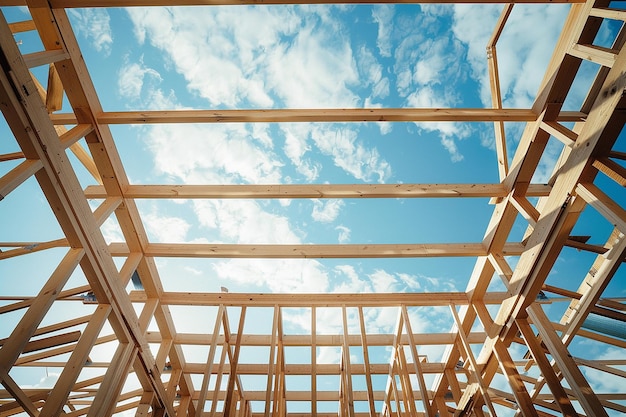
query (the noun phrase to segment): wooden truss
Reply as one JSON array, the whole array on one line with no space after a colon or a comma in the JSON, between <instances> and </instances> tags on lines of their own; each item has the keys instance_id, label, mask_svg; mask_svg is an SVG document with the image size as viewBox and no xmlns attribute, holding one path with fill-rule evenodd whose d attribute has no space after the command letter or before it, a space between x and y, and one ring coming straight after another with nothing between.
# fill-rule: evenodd
<instances>
[{"instance_id":1,"label":"wooden truss","mask_svg":"<svg viewBox=\"0 0 626 417\"><path fill-rule=\"evenodd\" d=\"M623 28L611 49L594 46L594 39L604 19L626 20L626 11L612 9L606 0L562 0L572 7L533 107L526 109L503 109L499 91L496 43L513 5L506 4L487 50L493 97L493 109L358 109L104 112L84 63L65 9L79 7L300 3L294 0L263 1L156 0L0 0L0 6L27 5L33 21L0 23L0 107L22 151L0 156L0 161L20 161L0 179L1 199L34 176L64 232L57 240L37 242L2 242L1 260L57 247L67 252L36 296L4 301L0 313L23 312L9 337L0 342L0 417L23 413L33 416L103 416L125 411L141 416L391 416L495 415L499 408L509 409L522 416L606 416L611 413L626 413L626 389L618 393L594 393L581 369L588 368L626 380L623 360L590 360L571 356L567 347L576 336L617 347L626 349L626 339L581 328L591 313L624 326L626 304L602 294L623 261L626 248L626 210L596 184L596 176L607 176L624 187L626 172L618 162L626 155L613 148L626 119L626 53ZM270 122L318 122L363 121L479 121L495 123L500 184L464 184L146 185L130 184L109 130L111 124ZM136 205L137 199L292 198L491 198L494 211L482 241L462 244L284 245L169 244L149 242ZM477 259L465 292L380 294L265 294L165 292L162 287L154 257L286 258L469 257ZM565 245L598 254L596 260L576 292L544 284ZM586 205L598 211L616 230L603 245L590 245L570 235ZM600 67L580 112L563 112L561 108L584 59ZM210 311L209 333L185 333L176 329L170 309L182 305ZM454 329L426 335L413 330L412 311L421 308L438 308L454 320ZM30 388L16 382L11 370L30 367L62 367L62 373L52 389ZM566 144L549 184L530 183L549 139ZM371 333L364 322L368 309L391 308L397 316L397 327L387 334ZM53 304L74 301L90 307L89 314L43 326L42 322ZM310 316L309 334L285 334L283 316L288 309L300 309ZM526 122L526 127L513 158L507 158L503 122ZM38 31L44 50L22 56L12 35L22 31ZM549 320L536 297L546 293L567 303L561 322ZM249 334L243 330L252 309L265 311L272 321L266 334ZM65 152L70 149L101 185L82 188ZM320 310L332 308L336 313L338 334L319 334L315 328ZM114 214L126 241L107 245L99 227ZM93 348L108 343L115 345L110 361L96 363L89 358ZM518 214L529 224L522 242L508 241ZM44 90L28 68L50 64L50 78ZM317 363L319 348L332 348L339 352L340 363ZM64 286L76 268L81 270L89 284L74 288ZM206 362L192 362L184 352L189 345L205 349ZM249 375L262 375L266 389L247 390L244 381ZM433 344L446 347L442 356L434 361L419 353ZM306 363L291 363L288 352L294 348L309 349ZM250 363L240 359L251 346L266 356L262 362ZM309 390L295 391L288 382L294 375L308 380ZM501 277L508 291L499 293L486 290L495 275ZM389 360L380 364L371 354L378 347L387 351ZM336 390L326 390L319 381L327 375L336 379ZM143 289L128 291L127 286L134 274L140 278ZM512 348L528 351L523 360L512 359ZM294 402L307 403L307 412L292 411ZM509 382L507 389L495 388L496 376ZM515 269L508 265L507 255L520 256ZM102 203L92 211L87 199L100 199ZM72 109L60 109L64 93ZM362 361L355 362L350 353L358 351ZM136 388L127 388L129 379L137 381ZM331 413L324 403L335 404Z\"/></svg>"}]
</instances>

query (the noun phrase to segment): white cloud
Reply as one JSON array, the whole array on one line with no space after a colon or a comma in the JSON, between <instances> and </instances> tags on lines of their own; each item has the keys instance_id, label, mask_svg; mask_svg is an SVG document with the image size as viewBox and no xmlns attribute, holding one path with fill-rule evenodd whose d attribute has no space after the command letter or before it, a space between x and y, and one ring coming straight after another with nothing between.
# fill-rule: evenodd
<instances>
[{"instance_id":1,"label":"white cloud","mask_svg":"<svg viewBox=\"0 0 626 417\"><path fill-rule=\"evenodd\" d=\"M336 166L355 178L364 181L373 181L384 182L391 176L391 168L388 162L379 155L377 148L367 148L358 138L358 133L354 125L342 124L317 124L299 123L297 124L281 124L280 128L285 137L285 144L284 151L298 171L309 180L313 180L318 177L321 167L318 162L314 162L309 158L305 158L306 154L314 149L309 143L310 142L324 155L330 156Z\"/></svg>"},{"instance_id":2,"label":"white cloud","mask_svg":"<svg viewBox=\"0 0 626 417\"><path fill-rule=\"evenodd\" d=\"M385 4L381 5L377 5L373 8L372 15L374 21L378 24L377 45L381 55L387 57L391 56L391 50L392 46L391 35L393 26L394 6L392 5Z\"/></svg>"},{"instance_id":3,"label":"white cloud","mask_svg":"<svg viewBox=\"0 0 626 417\"><path fill-rule=\"evenodd\" d=\"M72 9L68 11L72 19L73 26L77 33L87 38L98 52L109 54L113 43L113 36L110 24L110 17L106 9L82 9L80 10Z\"/></svg>"},{"instance_id":4,"label":"white cloud","mask_svg":"<svg viewBox=\"0 0 626 417\"><path fill-rule=\"evenodd\" d=\"M133 100L139 100L144 86L144 80L146 77L151 78L156 82L161 82L161 75L155 70L151 68L148 68L141 63L130 63L122 67L119 72L118 85L119 94L124 97Z\"/></svg>"},{"instance_id":5,"label":"white cloud","mask_svg":"<svg viewBox=\"0 0 626 417\"><path fill-rule=\"evenodd\" d=\"M125 240L119 224L114 216L111 216L104 222L100 229L107 244L113 242L122 242Z\"/></svg>"},{"instance_id":6,"label":"white cloud","mask_svg":"<svg viewBox=\"0 0 626 417\"><path fill-rule=\"evenodd\" d=\"M282 45L271 52L268 56L268 62L269 84L279 97L283 99L287 107L300 108L356 107L360 101L357 95L350 90L349 86L358 84L358 75L349 43L336 33L329 32L307 25L301 29L291 45Z\"/></svg>"},{"instance_id":7,"label":"white cloud","mask_svg":"<svg viewBox=\"0 0 626 417\"><path fill-rule=\"evenodd\" d=\"M187 183L233 183L237 182L258 183L278 183L281 177L280 170L282 164L278 158L271 150L259 145L264 143L264 134L258 130L254 131L249 125L231 124L219 125L156 125L148 128L148 142L155 159L155 165L162 173L183 179ZM261 136L260 140L254 137Z\"/></svg>"},{"instance_id":8,"label":"white cloud","mask_svg":"<svg viewBox=\"0 0 626 417\"><path fill-rule=\"evenodd\" d=\"M374 55L366 46L362 46L357 53L359 71L361 74L360 81L363 88L373 86L371 96L373 98L385 98L389 93L389 82L387 78L383 78L383 67Z\"/></svg>"},{"instance_id":9,"label":"white cloud","mask_svg":"<svg viewBox=\"0 0 626 417\"><path fill-rule=\"evenodd\" d=\"M395 273L379 269L370 274L369 276L375 292L387 293L388 292L409 292L413 291L426 292L451 291L457 291L453 279L429 277L424 275L414 275L396 272Z\"/></svg>"},{"instance_id":10,"label":"white cloud","mask_svg":"<svg viewBox=\"0 0 626 417\"><path fill-rule=\"evenodd\" d=\"M285 153L300 174L304 175L308 182L314 181L319 176L319 172L321 168L320 164L302 157L312 149L308 143L310 127L304 124L292 124L288 125L281 125L281 130L285 137L285 144L283 149Z\"/></svg>"},{"instance_id":11,"label":"white cloud","mask_svg":"<svg viewBox=\"0 0 626 417\"><path fill-rule=\"evenodd\" d=\"M339 215L341 209L345 204L343 200L335 199L322 200L314 199L313 202L313 206L312 217L314 221L325 223L329 223L334 221Z\"/></svg>"},{"instance_id":12,"label":"white cloud","mask_svg":"<svg viewBox=\"0 0 626 417\"><path fill-rule=\"evenodd\" d=\"M332 291L338 293L357 293L372 292L373 290L370 280L362 280L353 265L339 265L334 268L336 275L333 280L335 285Z\"/></svg>"},{"instance_id":13,"label":"white cloud","mask_svg":"<svg viewBox=\"0 0 626 417\"><path fill-rule=\"evenodd\" d=\"M128 9L135 26L135 32L140 42L148 41L156 47L163 50L172 61L176 69L187 80L189 90L195 92L215 106L222 105L233 107L248 101L252 106L271 107L278 98L291 107L354 107L359 99L349 88L358 78L350 44L342 35L342 28L332 16L324 13L325 8L263 7L240 7L234 8L216 8Z\"/></svg>"},{"instance_id":14,"label":"white cloud","mask_svg":"<svg viewBox=\"0 0 626 417\"><path fill-rule=\"evenodd\" d=\"M334 228L339 232L338 239L338 241L341 245L350 241L350 237L351 231L348 227L341 225L339 225Z\"/></svg>"},{"instance_id":15,"label":"white cloud","mask_svg":"<svg viewBox=\"0 0 626 417\"><path fill-rule=\"evenodd\" d=\"M336 166L341 168L359 180L385 182L391 173L391 169L389 165L385 160L381 158L376 148L368 149L357 140L357 132L347 127L341 127L333 128L326 126L315 125L311 132L311 137L318 148L326 155L331 155Z\"/></svg>"},{"instance_id":16,"label":"white cloud","mask_svg":"<svg viewBox=\"0 0 626 417\"><path fill-rule=\"evenodd\" d=\"M221 279L227 282L235 282L246 289L243 291L254 292L256 288L268 288L271 292L284 293L316 293L328 291L329 279L324 267L318 261L309 259L232 259L224 261L216 262L214 266L216 272Z\"/></svg>"},{"instance_id":17,"label":"white cloud","mask_svg":"<svg viewBox=\"0 0 626 417\"><path fill-rule=\"evenodd\" d=\"M228 242L250 244L256 243L267 244L296 244L301 243L300 237L294 231L287 217L267 212L255 200L194 200L193 205L194 210L201 225L207 228L217 230L220 239Z\"/></svg>"},{"instance_id":18,"label":"white cloud","mask_svg":"<svg viewBox=\"0 0 626 417\"><path fill-rule=\"evenodd\" d=\"M383 270L376 270L375 272L369 275L373 288L376 293L382 293L395 292L396 282L396 278L392 274L387 272Z\"/></svg>"},{"instance_id":19,"label":"white cloud","mask_svg":"<svg viewBox=\"0 0 626 417\"><path fill-rule=\"evenodd\" d=\"M181 243L186 241L187 234L190 228L190 224L184 219L177 217L161 215L155 211L153 212L144 214L142 217L148 233L154 238L153 242L172 243Z\"/></svg>"},{"instance_id":20,"label":"white cloud","mask_svg":"<svg viewBox=\"0 0 626 417\"><path fill-rule=\"evenodd\" d=\"M190 266L184 266L183 269L187 272L195 276L199 276L203 275L203 271L200 270L192 267Z\"/></svg>"}]
</instances>

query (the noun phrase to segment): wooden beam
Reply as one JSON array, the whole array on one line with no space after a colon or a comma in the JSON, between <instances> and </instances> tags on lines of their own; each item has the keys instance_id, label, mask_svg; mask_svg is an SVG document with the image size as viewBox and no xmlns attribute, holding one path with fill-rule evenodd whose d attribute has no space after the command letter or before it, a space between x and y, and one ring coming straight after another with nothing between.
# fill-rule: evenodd
<instances>
[{"instance_id":1,"label":"wooden beam","mask_svg":"<svg viewBox=\"0 0 626 417\"><path fill-rule=\"evenodd\" d=\"M222 348L216 376L215 386L211 400L211 404L210 413L213 414L216 412L217 408L218 396L220 389L224 372L224 368L228 351L230 348L230 344L225 344L227 345L222 345ZM227 320L226 315L226 310L224 310L224 314L222 316L222 321L224 324ZM228 414L230 410L223 408L225 414ZM235 376L234 374L230 374L231 378ZM226 332L225 326L224 328L225 332Z\"/></svg>"},{"instance_id":2,"label":"wooden beam","mask_svg":"<svg viewBox=\"0 0 626 417\"><path fill-rule=\"evenodd\" d=\"M1 177L0 178L0 201L4 199L8 194L32 176L42 168L42 163L38 160L27 159Z\"/></svg>"},{"instance_id":3,"label":"wooden beam","mask_svg":"<svg viewBox=\"0 0 626 417\"><path fill-rule=\"evenodd\" d=\"M120 394L124 384L126 382L129 372L137 353L137 347L128 343L118 345L112 359L111 364L108 368L103 380L90 406L89 412L87 414L88 417L95 417L112 415L120 398Z\"/></svg>"},{"instance_id":4,"label":"wooden beam","mask_svg":"<svg viewBox=\"0 0 626 417\"><path fill-rule=\"evenodd\" d=\"M4 368L0 368L0 380L2 384L7 390L12 398L14 398L21 407L23 411L27 413L31 417L39 417L40 414L38 409L30 398L26 394L22 389L13 379Z\"/></svg>"},{"instance_id":5,"label":"wooden beam","mask_svg":"<svg viewBox=\"0 0 626 417\"><path fill-rule=\"evenodd\" d=\"M369 353L369 347L363 311L363 307L359 305L358 310L358 314L360 329L360 333L361 345L363 353L363 361L365 373L366 384L368 395L369 417L375 417L375 405L373 397L373 389L371 375Z\"/></svg>"},{"instance_id":6,"label":"wooden beam","mask_svg":"<svg viewBox=\"0 0 626 417\"><path fill-rule=\"evenodd\" d=\"M23 354L51 348L63 345L77 342L80 338L81 332L77 330L77 331L70 332L30 341L24 348L21 353Z\"/></svg>"},{"instance_id":7,"label":"wooden beam","mask_svg":"<svg viewBox=\"0 0 626 417\"><path fill-rule=\"evenodd\" d=\"M123 124L228 123L272 123L317 122L330 123L353 122L489 122L497 121L514 122L528 122L536 120L536 115L531 109L446 108L368 108L366 109L274 109L252 110L165 110L143 111L100 112L97 116L97 123L103 125ZM75 124L77 120L73 114L63 113L51 114L52 123L63 125ZM557 116L557 120L565 122L576 122L585 120L586 114L579 112L564 112Z\"/></svg>"},{"instance_id":8,"label":"wooden beam","mask_svg":"<svg viewBox=\"0 0 626 417\"><path fill-rule=\"evenodd\" d=\"M381 307L386 306L399 306L403 304L410 306L446 306L451 302L461 305L469 303L467 294L463 292L401 293L352 293L348 294L326 293L303 294L295 293L214 293L180 292L163 292L160 301L162 305L196 305L217 306L221 304L229 306L270 307L277 305L284 307L328 307L332 306L337 307L343 304L347 306ZM499 304L503 298L501 293L492 301ZM132 297L135 302L141 301L141 297Z\"/></svg>"},{"instance_id":9,"label":"wooden beam","mask_svg":"<svg viewBox=\"0 0 626 417\"><path fill-rule=\"evenodd\" d=\"M495 26L494 31L486 47L487 53L489 75L491 94L492 107L498 109L502 109L502 102L496 45L513 8L513 3L505 5ZM496 121L494 124L495 142L498 165L498 169L500 180L503 181L508 174L508 156L504 123L503 121Z\"/></svg>"},{"instance_id":10,"label":"wooden beam","mask_svg":"<svg viewBox=\"0 0 626 417\"><path fill-rule=\"evenodd\" d=\"M626 233L626 210L619 204L602 191L595 185L590 183L589 183L579 184L576 188L576 193L586 201L590 205L594 208L623 233Z\"/></svg>"},{"instance_id":11,"label":"wooden beam","mask_svg":"<svg viewBox=\"0 0 626 417\"><path fill-rule=\"evenodd\" d=\"M144 199L246 199L250 198L267 199L286 198L290 199L299 198L417 198L504 197L508 195L508 191L503 184L273 184L268 185L128 185L122 193L123 198ZM526 197L537 197L548 196L552 186L545 184L531 184L526 193ZM102 199L108 197L104 186L88 186L85 190L86 198Z\"/></svg>"},{"instance_id":12,"label":"wooden beam","mask_svg":"<svg viewBox=\"0 0 626 417\"><path fill-rule=\"evenodd\" d=\"M18 243L19 246L22 246L11 250L7 250L0 252L0 260L7 259L14 257L25 255L53 248L64 247L69 246L67 238L62 238L56 240L44 242L29 242L25 245L23 245L24 242L11 242L14 243ZM0 311L2 311L2 307L0 307ZM18 246L16 245L9 245L12 246Z\"/></svg>"},{"instance_id":13,"label":"wooden beam","mask_svg":"<svg viewBox=\"0 0 626 417\"><path fill-rule=\"evenodd\" d=\"M196 411L196 415L201 416L204 411L204 408L210 380L212 373L212 369L217 346L217 339L214 335L214 337L209 350L207 360L201 385L198 399L195 409ZM224 305L220 305L217 312L214 326L213 335L219 334L222 323L222 318L225 309Z\"/></svg>"},{"instance_id":14,"label":"wooden beam","mask_svg":"<svg viewBox=\"0 0 626 417\"><path fill-rule=\"evenodd\" d=\"M616 58L616 54L613 50L589 44L590 45L576 44L572 46L569 52L572 55L585 60L610 68L614 65Z\"/></svg>"},{"instance_id":15,"label":"wooden beam","mask_svg":"<svg viewBox=\"0 0 626 417\"><path fill-rule=\"evenodd\" d=\"M343 345L342 343L342 364L343 362L341 377L344 382L345 391L344 398L347 411L347 417L354 417L355 410L354 409L353 389L352 380L352 373L350 355L350 347L348 343L348 333L349 335L347 316L346 305L342 305L341 309L342 313Z\"/></svg>"},{"instance_id":16,"label":"wooden beam","mask_svg":"<svg viewBox=\"0 0 626 417\"><path fill-rule=\"evenodd\" d=\"M626 168L614 161L608 158L601 158L593 161L593 166L613 180L621 186L626 188Z\"/></svg>"},{"instance_id":17,"label":"wooden beam","mask_svg":"<svg viewBox=\"0 0 626 417\"><path fill-rule=\"evenodd\" d=\"M518 409L520 410L523 417L538 417L538 413L534 406L530 396L512 359L507 348L502 341L497 341L494 347L494 352L499 363L502 372L508 381L514 396Z\"/></svg>"},{"instance_id":18,"label":"wooden beam","mask_svg":"<svg viewBox=\"0 0 626 417\"><path fill-rule=\"evenodd\" d=\"M317 362L317 322L316 307L312 305L311 310L311 372L309 373L311 376L311 410L313 416L317 415L317 371L318 367ZM370 409L370 417L375 417L371 414L373 409ZM362 311L360 310L361 318L362 316Z\"/></svg>"},{"instance_id":19,"label":"wooden beam","mask_svg":"<svg viewBox=\"0 0 626 417\"><path fill-rule=\"evenodd\" d=\"M66 52L60 49L56 49L54 50L50 50L31 53L23 55L24 63L30 68L46 65L56 62L68 59L68 56Z\"/></svg>"},{"instance_id":20,"label":"wooden beam","mask_svg":"<svg viewBox=\"0 0 626 417\"><path fill-rule=\"evenodd\" d=\"M556 403L559 407L564 416L579 416L572 404L552 366L546 356L545 350L526 319L518 319L516 323L535 362L539 367L541 374L548 386Z\"/></svg>"},{"instance_id":21,"label":"wooden beam","mask_svg":"<svg viewBox=\"0 0 626 417\"><path fill-rule=\"evenodd\" d=\"M487 389L489 388L484 382L481 374L482 372L480 367L479 367L466 336L464 329L455 305L451 303L450 308L456 326L466 359L469 361L472 373L477 383L483 399L493 416L497 416Z\"/></svg>"},{"instance_id":22,"label":"wooden beam","mask_svg":"<svg viewBox=\"0 0 626 417\"><path fill-rule=\"evenodd\" d=\"M49 112L54 112L62 109L62 105L64 92L62 82L54 65L49 65L48 80L46 99L46 107Z\"/></svg>"},{"instance_id":23,"label":"wooden beam","mask_svg":"<svg viewBox=\"0 0 626 417\"><path fill-rule=\"evenodd\" d=\"M415 375L417 379L420 391L422 392L422 400L426 417L430 416L434 417L435 413L428 397L428 389L427 389L416 343L413 337L413 333L406 305L401 305L401 311L404 321L404 327L405 327L413 362L413 366L415 371Z\"/></svg>"},{"instance_id":24,"label":"wooden beam","mask_svg":"<svg viewBox=\"0 0 626 417\"><path fill-rule=\"evenodd\" d=\"M111 312L111 306L102 304L96 308L92 318L87 325L81 337L67 362L49 397L46 400L40 414L41 417L51 417L60 415L67 399L88 357L89 353L94 345L98 336Z\"/></svg>"},{"instance_id":25,"label":"wooden beam","mask_svg":"<svg viewBox=\"0 0 626 417\"><path fill-rule=\"evenodd\" d=\"M267 369L267 381L264 405L264 417L269 417L271 406L272 383L276 375L276 349L280 316L279 306L275 304L274 308L272 325L269 354Z\"/></svg>"},{"instance_id":26,"label":"wooden beam","mask_svg":"<svg viewBox=\"0 0 626 417\"><path fill-rule=\"evenodd\" d=\"M242 344L242 339L244 331L244 326L246 315L246 306L242 306L241 308L237 332L235 340L234 351L232 357L229 361L230 365L229 376L227 390L227 395L224 404L225 417L230 417L231 411L231 405L233 402L233 393L236 387L241 392L243 391L243 387L239 380L237 369L239 365L239 356ZM228 348L230 350L230 344Z\"/></svg>"},{"instance_id":27,"label":"wooden beam","mask_svg":"<svg viewBox=\"0 0 626 417\"><path fill-rule=\"evenodd\" d=\"M23 152L10 152L12 153L0 154L0 162L3 162L12 160L21 159L25 158Z\"/></svg>"},{"instance_id":28,"label":"wooden beam","mask_svg":"<svg viewBox=\"0 0 626 417\"><path fill-rule=\"evenodd\" d=\"M488 255L487 249L480 243L410 244L297 244L293 245L257 244L209 244L169 243L150 243L145 248L143 252L147 257L221 258L370 258L472 257ZM509 256L520 255L525 247L519 243L507 243L503 250L503 254ZM113 243L110 248L112 254L124 254L125 246Z\"/></svg>"},{"instance_id":29,"label":"wooden beam","mask_svg":"<svg viewBox=\"0 0 626 417\"><path fill-rule=\"evenodd\" d=\"M577 134L556 121L542 121L540 126L542 130L554 137L560 141L566 146L572 146L578 138Z\"/></svg>"},{"instance_id":30,"label":"wooden beam","mask_svg":"<svg viewBox=\"0 0 626 417\"><path fill-rule=\"evenodd\" d=\"M31 20L27 20L23 21L20 21L9 23L9 27L12 33L19 33L31 31L36 30L35 23Z\"/></svg>"},{"instance_id":31,"label":"wooden beam","mask_svg":"<svg viewBox=\"0 0 626 417\"><path fill-rule=\"evenodd\" d=\"M318 375L341 375L341 369L339 364L320 364L318 363L314 369L311 364L285 364L284 375L310 375L312 372ZM237 371L238 375L265 375L267 371L267 364L240 363ZM421 363L422 371L425 374L437 374L444 372L444 364L436 362ZM372 375L384 375L389 373L389 363L371 363L367 370ZM205 368L205 364L189 362L185 366L182 371L187 374L202 374ZM366 375L366 367L362 364L351 364L352 373L355 375ZM223 373L227 374L231 372L229 369L225 369ZM265 349L271 345L264 345ZM218 374L215 370L212 374ZM391 347L394 345L389 345L385 347Z\"/></svg>"},{"instance_id":32,"label":"wooden beam","mask_svg":"<svg viewBox=\"0 0 626 417\"><path fill-rule=\"evenodd\" d=\"M608 416L604 408L569 353L567 349L555 331L551 323L539 305L532 305L527 308L528 314L538 331L541 338L569 385L587 415L597 417Z\"/></svg>"},{"instance_id":33,"label":"wooden beam","mask_svg":"<svg viewBox=\"0 0 626 417\"><path fill-rule=\"evenodd\" d=\"M32 302L30 306L0 350L0 369L9 371L26 346L28 342L47 313L52 304L63 287L84 255L84 251L77 249L70 249L46 283L40 291L38 295Z\"/></svg>"}]
</instances>

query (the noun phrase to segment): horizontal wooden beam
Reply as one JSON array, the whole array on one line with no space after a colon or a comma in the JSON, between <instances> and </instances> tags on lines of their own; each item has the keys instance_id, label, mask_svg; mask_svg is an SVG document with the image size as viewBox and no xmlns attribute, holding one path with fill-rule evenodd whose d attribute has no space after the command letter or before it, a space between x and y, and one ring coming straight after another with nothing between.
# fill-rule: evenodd
<instances>
[{"instance_id":1,"label":"horizontal wooden beam","mask_svg":"<svg viewBox=\"0 0 626 417\"><path fill-rule=\"evenodd\" d=\"M144 255L150 257L217 258L263 258L276 259L299 258L399 258L444 257L471 257L486 256L489 251L480 243L407 244L309 244L285 245L267 244L208 244L174 243L149 243L144 250ZM525 247L520 243L507 243L504 247L502 254L506 256L513 256L520 255ZM129 252L125 243L113 243L108 246L113 256L126 256Z\"/></svg>"},{"instance_id":2,"label":"horizontal wooden beam","mask_svg":"<svg viewBox=\"0 0 626 417\"><path fill-rule=\"evenodd\" d=\"M287 198L291 199L296 198L436 198L459 197L504 197L509 193L503 184L498 184L278 184L258 185L129 185L123 192L123 197L137 199L195 199L210 198L214 199L259 198L264 199ZM539 197L548 196L552 186L546 184L531 184L526 195L530 197ZM88 186L85 190L86 197L90 199L101 199L106 198L107 194L103 186Z\"/></svg>"},{"instance_id":3,"label":"horizontal wooden beam","mask_svg":"<svg viewBox=\"0 0 626 417\"><path fill-rule=\"evenodd\" d=\"M416 333L412 336L417 345L450 345L456 343L456 333ZM174 337L173 342L180 345L210 345L214 336L210 334L177 333ZM240 346L270 346L272 336L259 334L241 334ZM312 347L312 335L282 335L282 345L293 347ZM367 334L367 346L392 346L394 342L394 334ZM316 346L343 346L343 335L315 334ZM468 335L469 343L482 343L487 335L483 332L473 332ZM348 335L348 346L361 346L361 334ZM160 343L163 339L159 333L148 332L146 336L148 343ZM216 336L218 345L224 345L226 337L221 334ZM409 344L408 336L403 334L398 343L405 345ZM235 340L238 335L234 333L230 335L230 340Z\"/></svg>"},{"instance_id":4,"label":"horizontal wooden beam","mask_svg":"<svg viewBox=\"0 0 626 417\"><path fill-rule=\"evenodd\" d=\"M21 159L25 158L24 154L21 152L11 152L13 153L0 154L0 162L2 162L12 160Z\"/></svg>"},{"instance_id":5,"label":"horizontal wooden beam","mask_svg":"<svg viewBox=\"0 0 626 417\"><path fill-rule=\"evenodd\" d=\"M305 391L285 390L283 398L287 401L303 401L308 402L312 400L312 392L309 390ZM330 391L317 389L316 396L318 401L330 401L334 402L341 401L342 395L338 389ZM260 390L245 390L245 397L247 401L265 401L266 391ZM368 391L353 390L354 401L367 401L368 397ZM384 390L374 390L373 393L375 401L383 401L386 395ZM295 416L310 417L312 413L289 413L288 416ZM421 392L417 390L413 392L413 399L417 400L421 400ZM218 394L218 400L223 400L226 394L225 390L221 390ZM408 401L408 399L404 400L401 390L397 390L397 398L401 401ZM195 400L199 395L198 391L191 397ZM337 417L338 413L335 411L332 417ZM210 416L209 412L205 412L203 416ZM432 397L432 392L428 391L428 396ZM263 416L263 414L257 414L253 413L252 416L256 415ZM417 413L417 416L423 416L424 414ZM216 412L215 415L223 415ZM392 416L399 416L393 413ZM317 416L321 415L318 411Z\"/></svg>"},{"instance_id":6,"label":"horizontal wooden beam","mask_svg":"<svg viewBox=\"0 0 626 417\"><path fill-rule=\"evenodd\" d=\"M312 364L284 364L283 374L287 375L311 375L314 371L318 375L341 375L342 371L342 365L338 363L336 364L316 364L313 370ZM266 375L268 364L262 364L240 363L237 367L237 375ZM445 368L445 364L437 362L425 362L421 364L424 373L433 374L443 373ZM390 371L390 367L389 363L370 363L369 368L372 375L388 375ZM183 369L183 373L194 374L202 374L207 364L197 363L187 363ZM359 375L365 375L365 368L364 364L358 363L356 364L351 364L351 373ZM222 372L225 374L230 374L232 370L225 366ZM218 370L213 370L212 375L219 374Z\"/></svg>"},{"instance_id":7,"label":"horizontal wooden beam","mask_svg":"<svg viewBox=\"0 0 626 417\"><path fill-rule=\"evenodd\" d=\"M163 305L179 305L218 306L222 304L228 306L272 307L340 307L344 305L348 307L394 307L403 305L410 306L447 306L451 303L462 305L468 304L469 300L465 292L376 293L309 293L305 294L293 293L288 294L254 293L206 293L184 292L163 292L159 302ZM485 304L499 304L508 296L504 293L487 293L484 298ZM139 291L132 291L130 295L132 302L145 302L147 299L144 292Z\"/></svg>"},{"instance_id":8,"label":"horizontal wooden beam","mask_svg":"<svg viewBox=\"0 0 626 417\"><path fill-rule=\"evenodd\" d=\"M80 337L81 333L80 331L72 331L74 332L65 333L44 338L29 341L24 348L21 353L23 354L28 353L59 346L72 343L77 342ZM0 345L4 345L4 340L0 341Z\"/></svg>"},{"instance_id":9,"label":"horizontal wooden beam","mask_svg":"<svg viewBox=\"0 0 626 417\"><path fill-rule=\"evenodd\" d=\"M273 109L251 110L169 110L103 112L97 115L98 124L211 123L246 123L309 122L405 122L492 122L496 121L511 122L528 122L537 120L537 115L530 109L449 108L448 108L359 108L355 109ZM77 120L73 113L57 113L50 116L54 124L76 124ZM568 122L583 121L587 114L579 112L563 112L557 117L557 121Z\"/></svg>"}]
</instances>

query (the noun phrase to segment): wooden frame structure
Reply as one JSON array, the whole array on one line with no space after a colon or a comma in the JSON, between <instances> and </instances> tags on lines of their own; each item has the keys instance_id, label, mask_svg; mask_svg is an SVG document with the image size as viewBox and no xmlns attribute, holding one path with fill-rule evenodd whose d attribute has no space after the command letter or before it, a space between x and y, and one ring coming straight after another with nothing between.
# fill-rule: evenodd
<instances>
[{"instance_id":1,"label":"wooden frame structure","mask_svg":"<svg viewBox=\"0 0 626 417\"><path fill-rule=\"evenodd\" d=\"M0 195L2 199L34 175L65 234L57 240L42 242L2 242L0 261L52 248L66 248L66 254L36 296L4 301L0 315L20 310L24 314L0 348L0 417L24 413L31 416L102 416L124 411L140 416L383 416L496 415L500 406L522 416L606 416L611 413L626 413L626 389L619 393L595 393L580 368L587 367L625 380L624 361L572 358L567 347L576 336L625 349L626 339L581 328L591 314L625 325L626 303L602 294L622 263L626 249L626 211L594 182L598 175L607 176L623 187L626 183L625 154L613 148L626 120L626 53L623 28L610 49L592 44L604 19L626 20L626 11L613 9L605 0L562 0L573 5L532 109L503 109L499 91L496 43L513 5L507 3L487 49L494 101L491 109L362 109L103 112L64 9L82 7L298 3L294 0L259 1L195 0L0 0L0 6L27 5L33 21L10 23L0 18L0 107L22 151L0 156L0 161L20 160L18 165L0 178ZM483 121L495 123L500 184L237 185L130 185L108 125L152 123L221 123L246 122L413 121ZM463 244L364 245L270 245L160 244L149 242L137 208L136 199L269 198L465 198L491 197L494 211L482 242ZM163 291L154 257L375 258L464 256L477 259L465 292L448 293L356 294L281 294L179 293ZM545 285L546 278L565 245L597 254L597 259L576 291ZM598 211L616 230L603 245L589 245L569 235L586 205ZM170 309L177 305L211 308L214 315L211 334L183 333L175 328ZM562 106L583 59L600 67L580 112L563 112ZM418 334L412 330L411 310L429 307L445 308L456 326L433 334ZM17 383L10 372L18 367L60 367L63 371L52 389L28 388ZM566 144L549 184L530 184L548 140L558 140ZM92 313L46 326L39 326L54 302L89 301ZM389 334L368 333L364 317L368 308L393 308L398 314L397 328ZM283 331L283 310L293 308L305 309L311 317L311 334L289 335ZM264 308L272 318L271 330L262 336L243 332L247 310ZM550 321L536 300L542 291L569 304L560 322ZM513 158L507 158L503 122L520 121L527 124ZM12 33L37 30L45 50L22 56ZM325 307L337 310L339 334L317 334L316 313ZM65 152L72 150L101 185L82 188ZM107 245L99 227L114 214L126 241ZM112 342L116 346L109 362L92 362L89 356L93 347ZM252 345L270 353L265 363L242 363L241 352ZM340 364L316 363L319 347L332 347L340 351ZM508 242L517 215L529 222L522 242ZM28 68L50 64L50 79L44 90L34 78ZM294 346L309 349L308 363L289 363L287 351ZM428 345L446 346L443 358L433 363L419 353ZM207 354L206 363L191 362L186 356L184 346L201 346ZM266 375L266 390L246 390L245 375ZM81 268L89 284L75 289L64 286L76 268ZM290 376L310 377L309 391L290 390ZM389 362L375 364L370 351L377 346L391 351ZM322 376L334 376L339 382L336 391L324 390L317 381ZM508 291L496 294L487 289L495 275L505 283ZM137 273L144 289L127 292L127 283ZM310 404L307 412L290 411L292 401ZM523 360L512 358L512 345L528 351ZM498 375L508 381L508 390L496 389L493 382ZM140 388L128 389L124 384L132 375ZM86 200L96 198L103 202L93 211ZM363 363L355 363L350 354L358 349ZM59 109L65 93L72 109ZM509 255L520 257L514 269L506 259ZM323 402L335 403L337 411L327 412ZM371 382L380 375L386 377L384 386ZM119 270L113 257L124 259ZM471 2L498 3L494 0L475 0ZM88 151L78 143L84 137Z\"/></svg>"}]
</instances>

